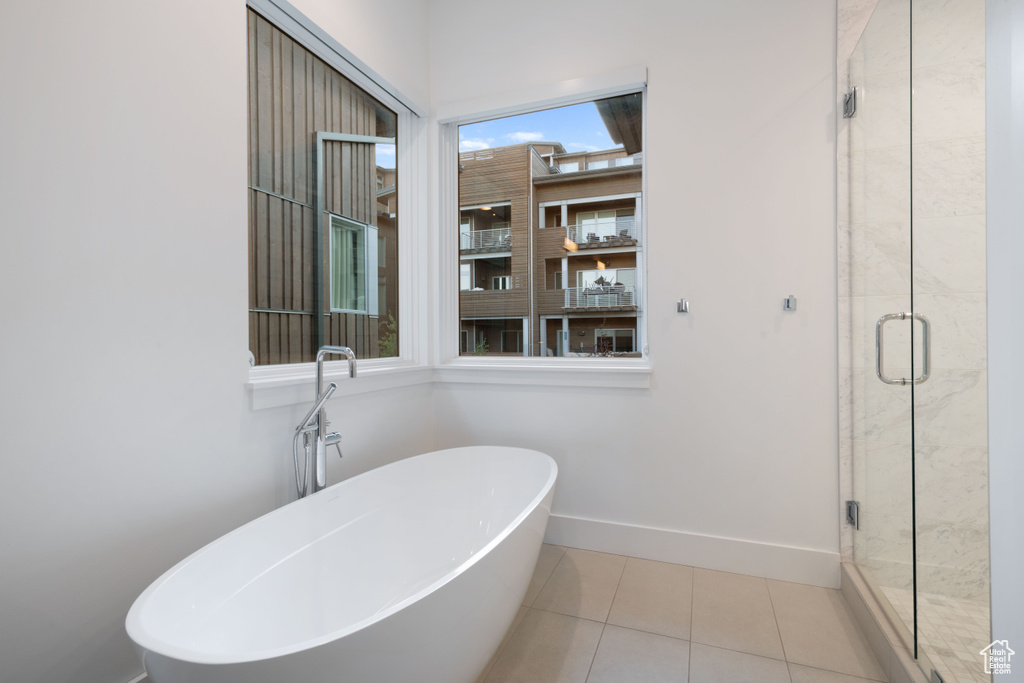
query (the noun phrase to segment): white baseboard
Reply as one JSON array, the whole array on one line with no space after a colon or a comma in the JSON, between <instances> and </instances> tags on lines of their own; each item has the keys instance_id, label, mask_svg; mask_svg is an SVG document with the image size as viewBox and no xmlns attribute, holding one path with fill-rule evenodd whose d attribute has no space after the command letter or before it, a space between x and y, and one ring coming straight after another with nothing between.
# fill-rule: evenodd
<instances>
[{"instance_id":1,"label":"white baseboard","mask_svg":"<svg viewBox=\"0 0 1024 683\"><path fill-rule=\"evenodd\" d=\"M833 552L769 544L737 539L558 515L550 515L544 542L552 544L629 556L837 589L840 585L840 556L838 551Z\"/></svg>"}]
</instances>

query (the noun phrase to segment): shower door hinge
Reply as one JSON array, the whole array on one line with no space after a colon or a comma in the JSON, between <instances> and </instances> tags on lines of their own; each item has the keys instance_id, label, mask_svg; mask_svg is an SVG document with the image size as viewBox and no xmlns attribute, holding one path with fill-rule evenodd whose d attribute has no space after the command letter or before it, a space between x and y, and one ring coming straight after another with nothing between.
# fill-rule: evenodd
<instances>
[{"instance_id":1,"label":"shower door hinge","mask_svg":"<svg viewBox=\"0 0 1024 683\"><path fill-rule=\"evenodd\" d=\"M843 95L843 117L848 119L855 116L857 107L857 88L855 87L851 90Z\"/></svg>"},{"instance_id":2,"label":"shower door hinge","mask_svg":"<svg viewBox=\"0 0 1024 683\"><path fill-rule=\"evenodd\" d=\"M859 530L859 502L855 501L846 501L846 522L854 527L854 529Z\"/></svg>"}]
</instances>

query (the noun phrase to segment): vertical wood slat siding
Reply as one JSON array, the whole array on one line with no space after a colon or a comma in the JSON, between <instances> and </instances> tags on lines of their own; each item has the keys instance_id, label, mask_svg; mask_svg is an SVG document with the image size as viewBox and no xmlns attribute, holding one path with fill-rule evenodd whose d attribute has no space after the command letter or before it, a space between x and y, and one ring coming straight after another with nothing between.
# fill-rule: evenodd
<instances>
[{"instance_id":1,"label":"vertical wood slat siding","mask_svg":"<svg viewBox=\"0 0 1024 683\"><path fill-rule=\"evenodd\" d=\"M294 200L288 201L255 189L250 190L249 308L296 312L292 313L250 311L250 347L259 365L310 361L314 359L313 316L313 273L314 199L313 174L315 133L319 130L366 135L376 135L376 102L353 84L250 9L248 16L249 54L249 184ZM325 147L325 210L376 226L376 172L373 146L330 142ZM375 316L329 313L329 226L325 219L323 250L325 343L351 346L361 358L378 356L378 322ZM397 316L397 232L392 231L388 238L387 301L380 303Z\"/></svg>"}]
</instances>

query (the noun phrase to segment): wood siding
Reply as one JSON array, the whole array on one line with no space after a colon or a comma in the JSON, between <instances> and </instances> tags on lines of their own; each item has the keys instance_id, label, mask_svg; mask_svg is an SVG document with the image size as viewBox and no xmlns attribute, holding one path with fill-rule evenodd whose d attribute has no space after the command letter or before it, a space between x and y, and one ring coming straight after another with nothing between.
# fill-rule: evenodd
<instances>
[{"instance_id":1,"label":"wood siding","mask_svg":"<svg viewBox=\"0 0 1024 683\"><path fill-rule=\"evenodd\" d=\"M527 284L529 280L528 255L529 251L530 173L531 153L527 144L460 154L459 198L460 206L477 206L511 201L509 220L511 240L511 266L508 272L514 288L507 290L460 293L460 317L521 317L529 315L529 308ZM458 230L458 226L452 226L452 230Z\"/></svg>"},{"instance_id":2,"label":"wood siding","mask_svg":"<svg viewBox=\"0 0 1024 683\"><path fill-rule=\"evenodd\" d=\"M374 315L330 313L329 224L323 216L321 255L322 281L320 311L314 311L315 141L317 131L377 136L383 109L379 103L259 15L248 10L249 67L250 307L250 347L259 365L313 361L317 345L312 318L317 314L324 317L324 343L350 346L359 358L378 357L378 321ZM331 142L324 144L325 193L323 198L325 210L377 227L376 153L373 145ZM387 301L379 302L397 317L397 230L392 220L379 227L386 242L386 267L378 274L387 280Z\"/></svg>"}]
</instances>

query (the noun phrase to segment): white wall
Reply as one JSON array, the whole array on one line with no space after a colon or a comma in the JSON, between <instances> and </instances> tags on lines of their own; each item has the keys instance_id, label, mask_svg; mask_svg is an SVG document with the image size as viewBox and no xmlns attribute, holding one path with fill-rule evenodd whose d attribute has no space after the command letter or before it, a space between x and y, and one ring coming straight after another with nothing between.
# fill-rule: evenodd
<instances>
[{"instance_id":1,"label":"white wall","mask_svg":"<svg viewBox=\"0 0 1024 683\"><path fill-rule=\"evenodd\" d=\"M6 6L0 34L0 225L4 235L0 255L0 384L0 680L22 683L121 683L142 672L123 630L123 617L139 592L173 563L220 534L293 498L290 434L307 405L252 411L247 390L247 206L246 25L244 0L159 3L107 0L85 3L62 0ZM330 413L345 437L346 461L331 460L331 479L421 451L432 439L428 385L330 402ZM357 5L309 1L309 11L383 77L418 86L424 100L428 83L422 1L358 4L358 24L345 27L341 12Z\"/></svg>"},{"instance_id":2,"label":"white wall","mask_svg":"<svg viewBox=\"0 0 1024 683\"><path fill-rule=\"evenodd\" d=\"M1021 340L1024 336L1024 320L1019 313L1024 307L1024 233L1020 230L1024 215L1024 196L1020 192L1024 176L1024 0L987 0L987 82L988 270L989 443L992 616L992 634L995 639L1008 640L1011 648L1024 641L1024 507L1020 494L1024 484L1024 437L1020 428L1024 411L1024 360L1021 355ZM1011 661L1013 674L998 677L1000 681L1024 681L1024 656Z\"/></svg>"},{"instance_id":3,"label":"white wall","mask_svg":"<svg viewBox=\"0 0 1024 683\"><path fill-rule=\"evenodd\" d=\"M834 113L835 5L815 0L694 2L578 0L521 0L511 12L508 5L467 0L435 0L430 3L431 92L434 109L448 111L457 103L646 64L649 72L648 150L650 351L654 372L650 390L581 390L443 385L436 390L437 446L484 442L530 445L552 453L561 467L552 540L838 586L836 308L834 233ZM783 313L781 300L791 293L798 297L798 312ZM676 314L675 301L683 296L691 302L690 314ZM622 526L656 527L662 534ZM573 518L613 523L596 526Z\"/></svg>"},{"instance_id":4,"label":"white wall","mask_svg":"<svg viewBox=\"0 0 1024 683\"><path fill-rule=\"evenodd\" d=\"M9 7L0 28L0 191L2 330L0 337L0 660L4 677L20 683L79 681L121 683L140 671L123 631L123 618L134 597L165 568L210 539L292 498L289 434L306 405L252 411L247 391L246 116L245 20L243 0L154 4L106 0L86 4L61 1ZM443 104L644 64L650 73L649 162L652 388L641 392L426 385L330 402L331 412L345 436L346 461L332 461L331 480L428 448L473 442L524 443L552 452L562 469L556 514L678 531L681 549L702 534L751 542L711 544L704 560L710 567L735 545L744 562L767 563L780 548L781 561L762 572L795 575L794 557L836 558L835 295L833 245L833 8L814 0L633 3L526 0L511 6L455 0L367 3L303 0L299 8L379 73L417 100ZM572 409L600 401L612 402L630 428L583 432L575 427ZM558 47L546 37L560 31L601 38L592 49ZM793 292L801 310L783 315L780 300ZM683 295L692 301L692 314L676 315L674 301Z\"/></svg>"}]
</instances>

